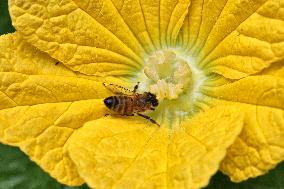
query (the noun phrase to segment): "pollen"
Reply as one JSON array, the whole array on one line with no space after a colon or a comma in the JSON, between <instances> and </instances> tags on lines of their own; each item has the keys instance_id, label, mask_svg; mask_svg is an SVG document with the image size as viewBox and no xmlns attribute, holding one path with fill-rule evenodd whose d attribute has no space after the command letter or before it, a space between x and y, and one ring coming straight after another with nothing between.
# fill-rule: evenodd
<instances>
[{"instance_id":1,"label":"pollen","mask_svg":"<svg viewBox=\"0 0 284 189\"><path fill-rule=\"evenodd\" d=\"M200 90L207 78L201 69L197 65L194 58L188 56L188 54L178 49L167 49L163 50L160 50L153 53L144 59L145 63L143 69L136 80L140 81L139 90L140 92L149 91L157 96L159 102L159 106L153 112L149 112L149 115L159 123L164 126L171 128L179 127L182 121L194 115L200 111L200 103L204 96Z\"/></svg>"},{"instance_id":2,"label":"pollen","mask_svg":"<svg viewBox=\"0 0 284 189\"><path fill-rule=\"evenodd\" d=\"M156 52L149 57L144 68L144 72L146 76L150 79L152 84L149 86L150 92L156 94L159 99L167 99L172 100L178 98L180 94L184 93L188 89L189 89L192 83L192 72L188 63L185 59L177 56L176 53L170 50L160 51Z\"/></svg>"}]
</instances>

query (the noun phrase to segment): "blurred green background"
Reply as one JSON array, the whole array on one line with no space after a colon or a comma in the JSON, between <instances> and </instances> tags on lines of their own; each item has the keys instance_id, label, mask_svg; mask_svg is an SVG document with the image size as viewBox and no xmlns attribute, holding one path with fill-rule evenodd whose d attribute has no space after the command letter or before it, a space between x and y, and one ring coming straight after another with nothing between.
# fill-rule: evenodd
<instances>
[{"instance_id":1,"label":"blurred green background","mask_svg":"<svg viewBox=\"0 0 284 189\"><path fill-rule=\"evenodd\" d=\"M29 160L29 158L17 148L7 146L0 144L0 189L89 189L86 185L79 187L68 187L60 184L39 168L36 164ZM254 179L249 179L248 181L240 183L231 183L228 177L219 172L212 178L210 184L205 189L284 189L284 162L276 168L265 175ZM11 24L8 9L7 0L0 0L0 34L13 33L15 30Z\"/></svg>"},{"instance_id":2,"label":"blurred green background","mask_svg":"<svg viewBox=\"0 0 284 189\"><path fill-rule=\"evenodd\" d=\"M8 7L8 0L0 0L0 34L4 34L14 32L15 30L11 24L11 20L9 16Z\"/></svg>"}]
</instances>

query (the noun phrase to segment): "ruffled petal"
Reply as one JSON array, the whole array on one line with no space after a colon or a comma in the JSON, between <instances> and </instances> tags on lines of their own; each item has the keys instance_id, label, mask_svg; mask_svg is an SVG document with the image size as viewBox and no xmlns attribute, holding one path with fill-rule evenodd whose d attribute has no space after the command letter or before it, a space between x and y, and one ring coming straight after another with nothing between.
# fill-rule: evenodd
<instances>
[{"instance_id":1,"label":"ruffled petal","mask_svg":"<svg viewBox=\"0 0 284 189\"><path fill-rule=\"evenodd\" d=\"M28 75L28 74L33 75L50 75L57 76L76 77L79 75L63 66L60 62L52 58L45 53L40 51L23 40L22 36L17 32L16 32L12 34L1 35L0 38L1 41L0 46L1 49L0 54L0 71L5 73L12 72Z\"/></svg>"},{"instance_id":2,"label":"ruffled petal","mask_svg":"<svg viewBox=\"0 0 284 189\"><path fill-rule=\"evenodd\" d=\"M183 39L184 46L188 48L191 56L195 57L196 61L202 69L220 74L231 79L239 79L259 72L268 67L273 63L283 59L284 57L284 23L282 11L283 5L280 0L257 0L241 1L231 0L203 2L198 0L191 3L193 11L189 13L188 23L182 29Z\"/></svg>"},{"instance_id":3,"label":"ruffled petal","mask_svg":"<svg viewBox=\"0 0 284 189\"><path fill-rule=\"evenodd\" d=\"M101 82L96 81L79 77L73 72L63 66L46 54L39 51L22 40L21 36L17 34L10 34L0 37L0 96L1 94L0 103L0 109L25 105L31 105L47 103L64 102L102 98L103 98L111 93L103 86Z\"/></svg>"},{"instance_id":4,"label":"ruffled petal","mask_svg":"<svg viewBox=\"0 0 284 189\"><path fill-rule=\"evenodd\" d=\"M216 106L196 116L192 119L183 123L181 128L173 134L169 145L168 160L168 174L169 188L180 189L196 189L201 188L207 185L212 175L217 171L222 160L225 157L227 148L233 143L242 130L243 124L243 115L239 108L234 106Z\"/></svg>"},{"instance_id":5,"label":"ruffled petal","mask_svg":"<svg viewBox=\"0 0 284 189\"><path fill-rule=\"evenodd\" d=\"M171 43L174 43L185 16L187 12L190 0L178 1L161 1L157 0L153 1L145 0L126 1L116 0L99 0L86 1L72 0L45 2L40 0L34 1L22 1L10 0L9 6L13 24L18 31L24 36L24 39L41 50L48 53L52 57L62 62L70 68L76 71L89 75L109 76L110 75L135 75L135 71L139 70L147 52L149 53L157 48L164 47Z\"/></svg>"},{"instance_id":6,"label":"ruffled petal","mask_svg":"<svg viewBox=\"0 0 284 189\"><path fill-rule=\"evenodd\" d=\"M284 80L281 78L268 75L264 75L262 76L252 76L241 79L237 81L218 86L212 87L207 87L205 86L202 88L202 92L207 95L214 98L231 102L241 103L262 106L266 106L275 108L284 109Z\"/></svg>"},{"instance_id":7,"label":"ruffled petal","mask_svg":"<svg viewBox=\"0 0 284 189\"><path fill-rule=\"evenodd\" d=\"M223 9L227 2L227 0L214 0L210 1L200 0L192 0L192 1L189 8L189 12L185 19L185 22L182 28L181 27L182 33L179 35L182 35L183 46L188 50L193 48L196 49L201 50L201 49L205 42L210 32L217 21Z\"/></svg>"},{"instance_id":8,"label":"ruffled petal","mask_svg":"<svg viewBox=\"0 0 284 189\"><path fill-rule=\"evenodd\" d=\"M70 138L68 149L70 156L75 163L82 178L86 180L87 184L93 188L100 189L106 188L121 189L130 187L139 189L148 188L195 189L205 186L208 183L211 176L218 170L220 162L225 155L227 147L231 145L241 130L243 121L242 115L237 109L233 109L229 107L217 107L201 114L195 118L185 122L181 128L172 131L162 127L160 128L143 119L108 118L104 118L87 123ZM217 116L212 118L212 113Z\"/></svg>"},{"instance_id":9,"label":"ruffled petal","mask_svg":"<svg viewBox=\"0 0 284 189\"><path fill-rule=\"evenodd\" d=\"M235 182L240 182L252 177L254 177L265 174L279 163L284 160L284 113L283 109L260 106L244 105L242 108L245 115L244 124L244 128L234 144L228 149L227 154L220 167L221 171L230 176L231 180Z\"/></svg>"},{"instance_id":10,"label":"ruffled petal","mask_svg":"<svg viewBox=\"0 0 284 189\"><path fill-rule=\"evenodd\" d=\"M69 185L80 185L84 182L78 174L76 168L66 152L65 148L69 138L73 133L76 130L81 127L84 122L102 117L107 113L102 99L97 100L90 100L73 102L51 103L27 106L20 106L0 110L0 141L3 143L20 147L29 157L52 176L60 182Z\"/></svg>"},{"instance_id":11,"label":"ruffled petal","mask_svg":"<svg viewBox=\"0 0 284 189\"><path fill-rule=\"evenodd\" d=\"M149 188L163 188L165 185L166 161L164 157L166 157L167 131L160 129L155 125L148 123L141 119L136 119L107 117L87 123L70 138L70 142L68 146L68 151L72 159L75 163L81 176L87 183L90 187L98 189L109 188L147 188L144 186L152 186Z\"/></svg>"},{"instance_id":12,"label":"ruffled petal","mask_svg":"<svg viewBox=\"0 0 284 189\"><path fill-rule=\"evenodd\" d=\"M245 113L244 122L244 127L240 135L232 146L228 150L226 157L223 161L221 166L221 170L228 175L234 182L240 182L249 178L258 176L264 174L269 170L275 167L280 162L284 160L284 87L284 81L282 77L274 76L271 74L265 74L261 76L252 76L233 82L229 82L223 85L212 87L206 87L204 93L213 97L212 103L219 104L235 104Z\"/></svg>"},{"instance_id":13,"label":"ruffled petal","mask_svg":"<svg viewBox=\"0 0 284 189\"><path fill-rule=\"evenodd\" d=\"M18 146L46 171L52 176L62 183L70 185L81 185L83 181L78 174L76 168L64 149L68 139L76 129L80 128L85 122L102 117L106 114L106 109L102 98L110 94L100 82L92 80L81 78L71 71L46 54L39 51L35 48L24 42L19 35L17 33L0 36L0 141L3 143Z\"/></svg>"},{"instance_id":14,"label":"ruffled petal","mask_svg":"<svg viewBox=\"0 0 284 189\"><path fill-rule=\"evenodd\" d=\"M282 60L280 61L275 63L270 66L262 71L260 74L261 75L271 75L276 77L280 77L284 79L284 60Z\"/></svg>"},{"instance_id":15,"label":"ruffled petal","mask_svg":"<svg viewBox=\"0 0 284 189\"><path fill-rule=\"evenodd\" d=\"M112 70L120 70L120 74L130 74L132 70L137 69L142 61L139 55L143 54L143 49L134 36L127 29L123 33L118 30L126 39L120 39L118 34L113 33L112 31L105 27L106 21L102 22L88 14L72 0L58 1L21 1L9 0L9 7L13 24L18 31L23 35L24 39L41 50L47 53L54 58L60 61L72 69L88 75L109 75ZM114 28L119 27L120 22L116 22L111 26ZM97 8L96 12L100 12L101 7ZM112 16L105 14L109 20Z\"/></svg>"}]
</instances>

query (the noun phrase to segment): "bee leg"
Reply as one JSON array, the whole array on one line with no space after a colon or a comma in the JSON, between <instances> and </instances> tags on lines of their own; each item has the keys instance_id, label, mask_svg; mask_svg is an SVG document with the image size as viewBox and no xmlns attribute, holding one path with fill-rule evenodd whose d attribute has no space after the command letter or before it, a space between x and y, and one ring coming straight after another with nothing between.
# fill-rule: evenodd
<instances>
[{"instance_id":1,"label":"bee leg","mask_svg":"<svg viewBox=\"0 0 284 189\"><path fill-rule=\"evenodd\" d=\"M137 113L137 115L138 115L146 119L147 119L153 123L159 126L160 126L155 120L148 116L140 113Z\"/></svg>"},{"instance_id":2,"label":"bee leg","mask_svg":"<svg viewBox=\"0 0 284 189\"><path fill-rule=\"evenodd\" d=\"M109 114L105 114L105 117L111 115Z\"/></svg>"},{"instance_id":3,"label":"bee leg","mask_svg":"<svg viewBox=\"0 0 284 189\"><path fill-rule=\"evenodd\" d=\"M137 89L138 89L139 85L140 82L138 82L134 87L133 91L131 92L136 93Z\"/></svg>"},{"instance_id":4,"label":"bee leg","mask_svg":"<svg viewBox=\"0 0 284 189\"><path fill-rule=\"evenodd\" d=\"M128 114L130 115L125 115L128 116L134 116L134 114Z\"/></svg>"},{"instance_id":5,"label":"bee leg","mask_svg":"<svg viewBox=\"0 0 284 189\"><path fill-rule=\"evenodd\" d=\"M149 109L154 111L155 109L156 108L151 108Z\"/></svg>"}]
</instances>

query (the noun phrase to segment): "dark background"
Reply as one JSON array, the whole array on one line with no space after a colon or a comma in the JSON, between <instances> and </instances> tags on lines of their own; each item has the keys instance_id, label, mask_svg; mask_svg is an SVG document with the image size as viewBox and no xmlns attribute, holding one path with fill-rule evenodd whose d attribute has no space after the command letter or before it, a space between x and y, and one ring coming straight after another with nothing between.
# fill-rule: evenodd
<instances>
[{"instance_id":1,"label":"dark background","mask_svg":"<svg viewBox=\"0 0 284 189\"><path fill-rule=\"evenodd\" d=\"M39 168L36 164L29 160L29 158L17 148L7 146L0 144L0 189L89 189L86 185L79 187L68 187L60 184ZM248 181L240 183L239 184L230 182L228 177L219 172L212 178L209 186L205 189L284 189L284 163L282 163L276 168L265 175L254 179L249 179ZM8 9L7 0L0 0L0 35L14 32L15 30L11 24Z\"/></svg>"}]
</instances>

